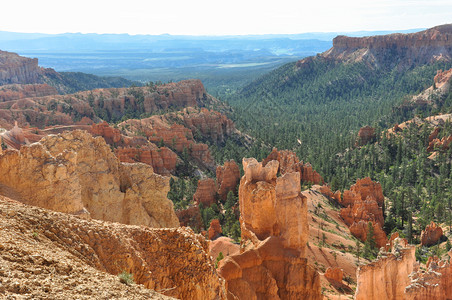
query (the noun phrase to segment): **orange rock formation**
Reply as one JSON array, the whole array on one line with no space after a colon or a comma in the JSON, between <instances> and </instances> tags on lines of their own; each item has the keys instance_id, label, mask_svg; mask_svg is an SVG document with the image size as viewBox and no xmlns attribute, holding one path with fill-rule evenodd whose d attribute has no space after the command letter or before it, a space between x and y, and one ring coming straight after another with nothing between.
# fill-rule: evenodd
<instances>
[{"instance_id":1,"label":"orange rock formation","mask_svg":"<svg viewBox=\"0 0 452 300\"><path fill-rule=\"evenodd\" d=\"M356 144L358 146L362 146L367 144L375 140L376 136L375 133L375 129L369 126L361 127L358 133L358 136Z\"/></svg>"},{"instance_id":2,"label":"orange rock formation","mask_svg":"<svg viewBox=\"0 0 452 300\"><path fill-rule=\"evenodd\" d=\"M300 162L298 158L294 152L287 150L282 150L278 151L275 147L267 158L263 160L262 165L266 167L266 164L272 160L275 160L279 162L279 171L282 175L288 172L300 172L300 180L304 182L308 182L316 184L320 184L323 183L323 179L312 167L309 163Z\"/></svg>"},{"instance_id":3,"label":"orange rock formation","mask_svg":"<svg viewBox=\"0 0 452 300\"><path fill-rule=\"evenodd\" d=\"M169 188L169 178L155 174L150 166L143 164L134 164L120 163L109 147L102 138L93 138L89 133L78 130L57 135L47 136L37 143L22 147L20 151L14 150L7 151L0 156L0 184L12 189L19 199L26 203L58 211L104 220L155 227L179 227L179 222L174 212L172 202L166 198Z\"/></svg>"},{"instance_id":4,"label":"orange rock formation","mask_svg":"<svg viewBox=\"0 0 452 300\"><path fill-rule=\"evenodd\" d=\"M402 34L398 33L394 34L386 35L363 37L354 37L338 36L333 39L333 47L320 55L323 58L349 62L358 62L363 61L377 68L389 63L395 64L394 57L398 57L396 62L399 67L407 67L429 63L441 60L451 60L452 56L452 47L450 43L452 36L452 24L446 24L415 33ZM300 61L297 65L300 67L304 64ZM418 50L423 48L423 51Z\"/></svg>"},{"instance_id":5,"label":"orange rock formation","mask_svg":"<svg viewBox=\"0 0 452 300\"><path fill-rule=\"evenodd\" d=\"M355 295L356 300L367 299L365 300L398 299L405 299L405 289L410 283L409 275L415 270L415 247L406 245L400 240L396 239L397 246L394 246L391 253L386 253L378 260L367 265L361 266L358 270L358 278L357 289Z\"/></svg>"},{"instance_id":6,"label":"orange rock formation","mask_svg":"<svg viewBox=\"0 0 452 300\"><path fill-rule=\"evenodd\" d=\"M222 229L220 223L218 219L213 219L210 224L210 226L208 230L208 236L209 240L213 240L219 237L222 233Z\"/></svg>"},{"instance_id":7,"label":"orange rock formation","mask_svg":"<svg viewBox=\"0 0 452 300\"><path fill-rule=\"evenodd\" d=\"M187 208L182 210L180 210L176 211L176 214L179 220L180 224L180 226L186 227L190 227L194 230L198 232L202 231L201 230L204 226L202 221L199 207L196 205L192 205Z\"/></svg>"},{"instance_id":8,"label":"orange rock formation","mask_svg":"<svg viewBox=\"0 0 452 300\"><path fill-rule=\"evenodd\" d=\"M343 270L340 268L333 268L329 267L325 272L324 276L329 280L331 280L336 282L341 283L343 279Z\"/></svg>"},{"instance_id":9,"label":"orange rock formation","mask_svg":"<svg viewBox=\"0 0 452 300\"><path fill-rule=\"evenodd\" d=\"M50 86L46 84L14 84L12 85L3 85L0 90L0 102L4 102L9 101L21 99L33 97L40 97L59 94L55 88Z\"/></svg>"},{"instance_id":10,"label":"orange rock formation","mask_svg":"<svg viewBox=\"0 0 452 300\"><path fill-rule=\"evenodd\" d=\"M374 229L374 234L377 246L383 248L386 244L386 235L382 229L384 223L383 214L384 197L382 191L381 185L377 182L373 182L369 177L357 181L356 184L351 186L350 190L345 190L343 194L343 198L339 203L345 207L340 210L340 215L348 226L352 234L363 242L367 239L367 230L368 222L372 222Z\"/></svg>"},{"instance_id":11,"label":"orange rock formation","mask_svg":"<svg viewBox=\"0 0 452 300\"><path fill-rule=\"evenodd\" d=\"M318 273L308 266L305 254L309 231L307 219L307 207L306 198L300 194L300 172L288 172L280 177L276 177L279 167L279 162L275 160L267 162L265 166L254 159L244 159L243 163L245 174L240 181L239 196L241 214L240 218L242 237L242 245L245 249L241 254L228 257L221 262L220 273L225 279L229 299L269 299L321 299L320 288L320 282Z\"/></svg>"},{"instance_id":12,"label":"orange rock formation","mask_svg":"<svg viewBox=\"0 0 452 300\"><path fill-rule=\"evenodd\" d=\"M443 235L443 231L441 227L437 226L433 221L428 225L426 226L425 230L422 231L421 236L421 245L426 246L431 246L435 244L440 240Z\"/></svg>"},{"instance_id":13,"label":"orange rock formation","mask_svg":"<svg viewBox=\"0 0 452 300\"><path fill-rule=\"evenodd\" d=\"M446 260L440 260L436 257L430 257L427 263L427 272L418 272L411 274L410 278L411 280L411 284L405 288L405 299L410 300L425 300L434 299L443 300L450 299L450 295L452 294L452 267L450 261L452 257L452 251L449 251L449 262Z\"/></svg>"},{"instance_id":14,"label":"orange rock formation","mask_svg":"<svg viewBox=\"0 0 452 300\"><path fill-rule=\"evenodd\" d=\"M223 201L225 201L227 197L228 191L234 191L238 184L240 180L240 172L238 167L234 160L231 160L224 163L224 166L218 166L216 170L216 177L218 189L218 193Z\"/></svg>"},{"instance_id":15,"label":"orange rock formation","mask_svg":"<svg viewBox=\"0 0 452 300\"><path fill-rule=\"evenodd\" d=\"M211 178L205 178L207 179L202 179L198 181L198 184L197 189L194 195L193 196L193 201L197 206L201 203L205 206L210 206L214 203L216 202L215 195L216 197L216 189L217 191L215 180Z\"/></svg>"}]
</instances>

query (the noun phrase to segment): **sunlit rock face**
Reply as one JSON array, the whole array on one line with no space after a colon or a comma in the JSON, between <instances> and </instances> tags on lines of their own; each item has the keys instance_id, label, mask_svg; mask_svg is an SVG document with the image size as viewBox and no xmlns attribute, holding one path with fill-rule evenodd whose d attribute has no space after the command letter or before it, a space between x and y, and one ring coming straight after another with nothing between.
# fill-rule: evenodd
<instances>
[{"instance_id":1,"label":"sunlit rock face","mask_svg":"<svg viewBox=\"0 0 452 300\"><path fill-rule=\"evenodd\" d=\"M300 172L288 172L277 178L279 164L277 160L268 161L265 166L252 158L243 160L245 174L241 180L239 189L240 217L242 236L242 253L228 257L221 262L219 271L226 281L228 299L321 299L319 274L308 265L305 253L308 236L307 207L306 198L301 194L300 177Z\"/></svg>"}]
</instances>

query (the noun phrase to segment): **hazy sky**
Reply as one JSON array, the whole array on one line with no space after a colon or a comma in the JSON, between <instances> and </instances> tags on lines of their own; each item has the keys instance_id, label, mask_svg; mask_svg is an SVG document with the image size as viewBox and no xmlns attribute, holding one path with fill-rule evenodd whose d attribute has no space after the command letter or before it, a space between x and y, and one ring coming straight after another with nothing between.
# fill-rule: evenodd
<instances>
[{"instance_id":1,"label":"hazy sky","mask_svg":"<svg viewBox=\"0 0 452 300\"><path fill-rule=\"evenodd\" d=\"M1 4L2 15L0 19L0 31L55 33L71 32L96 33L161 34L163 33L201 35L287 33L352 31L367 30L396 30L416 28L425 28L452 22L452 0L340 0L330 1L248 0L157 0L122 0L4 0Z\"/></svg>"}]
</instances>

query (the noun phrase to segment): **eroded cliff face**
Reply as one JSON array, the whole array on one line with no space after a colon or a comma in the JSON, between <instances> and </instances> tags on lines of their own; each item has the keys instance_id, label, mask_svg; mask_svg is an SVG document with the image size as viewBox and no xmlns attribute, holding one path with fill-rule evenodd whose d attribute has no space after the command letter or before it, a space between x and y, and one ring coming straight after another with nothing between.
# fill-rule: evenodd
<instances>
[{"instance_id":1,"label":"eroded cliff face","mask_svg":"<svg viewBox=\"0 0 452 300\"><path fill-rule=\"evenodd\" d=\"M409 275L415 270L415 247L404 244L403 241L396 239L397 246L394 246L391 253L385 253L381 258L376 261L359 268L357 272L358 281L355 296L355 300L390 299L405 299L405 287L410 284L410 280Z\"/></svg>"},{"instance_id":2,"label":"eroded cliff face","mask_svg":"<svg viewBox=\"0 0 452 300\"><path fill-rule=\"evenodd\" d=\"M38 65L38 59L36 58L32 59L20 56L15 53L3 51L0 50L0 85L7 84L21 84L42 83L41 79L42 69Z\"/></svg>"},{"instance_id":3,"label":"eroded cliff face","mask_svg":"<svg viewBox=\"0 0 452 300\"><path fill-rule=\"evenodd\" d=\"M35 298L116 298L120 296L129 299L167 299L143 287L155 290L163 294L181 299L222 299L222 283L207 252L208 246L204 238L196 234L189 228L167 229L154 229L143 226L135 226L92 220L85 220L69 215L29 206L10 200L6 200L0 195L0 249L2 253L0 264L1 294ZM121 283L117 275L122 272L131 273L135 282L144 286L135 285L127 286Z\"/></svg>"},{"instance_id":4,"label":"eroded cliff face","mask_svg":"<svg viewBox=\"0 0 452 300\"><path fill-rule=\"evenodd\" d=\"M0 102L4 102L9 101L21 99L33 97L41 97L51 95L55 95L59 93L55 88L50 86L46 84L13 84L11 85L5 85L1 86L0 91Z\"/></svg>"},{"instance_id":5,"label":"eroded cliff face","mask_svg":"<svg viewBox=\"0 0 452 300\"><path fill-rule=\"evenodd\" d=\"M414 273L410 276L411 281L410 285L405 288L405 299L410 300L425 300L434 299L443 300L450 299L452 294L452 267L450 261L452 257L452 251L449 251L449 261L445 260L440 260L436 257L430 257L427 263L427 270Z\"/></svg>"},{"instance_id":6,"label":"eroded cliff face","mask_svg":"<svg viewBox=\"0 0 452 300\"><path fill-rule=\"evenodd\" d=\"M391 253L383 252L378 260L359 268L357 272L358 283L355 295L355 299L371 299L424 300L435 299L444 300L449 299L452 291L452 268L450 264L447 260L440 260L436 257L430 257L428 261L425 269L420 269L419 264L415 260L415 247L407 244L406 240L397 238L391 240ZM449 256L452 257L452 251L449 251Z\"/></svg>"},{"instance_id":7,"label":"eroded cliff face","mask_svg":"<svg viewBox=\"0 0 452 300\"><path fill-rule=\"evenodd\" d=\"M307 207L306 198L300 193L300 172L288 172L280 177L276 177L279 167L279 162L275 160L267 162L265 166L252 158L243 160L245 174L241 179L239 191L240 218L242 237L242 253L228 257L222 261L219 269L221 274L226 280L226 286L229 299L321 299L319 274L308 265L305 253L309 231L307 217Z\"/></svg>"},{"instance_id":8,"label":"eroded cliff face","mask_svg":"<svg viewBox=\"0 0 452 300\"><path fill-rule=\"evenodd\" d=\"M0 183L13 191L25 203L63 212L88 216L96 219L155 227L179 227L179 222L174 212L172 202L166 198L169 188L169 178L155 174L150 166L143 164L134 164L120 163L109 147L102 138L95 138L86 132L77 130L57 135L46 136L38 143L22 147L20 151L13 150L7 151L0 156Z\"/></svg>"},{"instance_id":9,"label":"eroded cliff face","mask_svg":"<svg viewBox=\"0 0 452 300\"><path fill-rule=\"evenodd\" d=\"M377 68L384 67L389 65L401 67L406 67L424 64L442 60L450 61L452 57L452 46L450 42L452 39L452 23L431 28L420 32L405 34L398 33L389 35L362 37L354 37L338 36L333 39L333 47L320 55L325 58L348 62L358 62L363 61ZM397 61L393 59L397 56Z\"/></svg>"}]
</instances>

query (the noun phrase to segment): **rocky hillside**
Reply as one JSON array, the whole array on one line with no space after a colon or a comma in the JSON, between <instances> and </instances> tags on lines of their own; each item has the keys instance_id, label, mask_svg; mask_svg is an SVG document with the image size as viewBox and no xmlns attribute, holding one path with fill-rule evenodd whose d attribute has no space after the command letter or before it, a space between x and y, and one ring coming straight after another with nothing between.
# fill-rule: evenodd
<instances>
[{"instance_id":1,"label":"rocky hillside","mask_svg":"<svg viewBox=\"0 0 452 300\"><path fill-rule=\"evenodd\" d=\"M221 282L207 253L207 244L202 236L196 235L189 228L169 229L153 229L142 226L128 226L121 224L82 219L66 214L24 205L0 196L0 269L0 294L9 296L39 299L57 298L82 299L170 299L162 294L181 299L218 299L221 294ZM136 284L120 283L120 277L125 280L129 275Z\"/></svg>"},{"instance_id":2,"label":"rocky hillside","mask_svg":"<svg viewBox=\"0 0 452 300\"><path fill-rule=\"evenodd\" d=\"M48 84L54 87L61 93L65 93L104 87L117 87L130 86L133 82L121 78L105 77L100 77L88 74L80 73L59 73L52 69L39 67L37 58L28 58L20 56L17 54L0 50L0 86L11 84Z\"/></svg>"}]
</instances>

